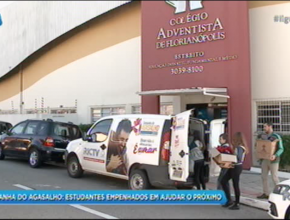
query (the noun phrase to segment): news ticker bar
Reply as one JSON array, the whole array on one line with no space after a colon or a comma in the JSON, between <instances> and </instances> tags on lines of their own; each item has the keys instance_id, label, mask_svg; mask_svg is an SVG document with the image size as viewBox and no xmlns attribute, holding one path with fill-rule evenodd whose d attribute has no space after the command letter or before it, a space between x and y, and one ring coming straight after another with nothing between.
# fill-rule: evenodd
<instances>
[{"instance_id":1,"label":"news ticker bar","mask_svg":"<svg viewBox=\"0 0 290 220\"><path fill-rule=\"evenodd\" d=\"M82 204L111 205L122 205L126 204L139 205L152 205L156 204L163 205L221 205L225 204L227 200L223 191L219 190L145 190L140 191L124 190L115 190L109 191L101 190L95 191L81 190L71 191L41 190L29 191L21 190L13 191L9 190L5 191L3 189L0 193L0 205L19 204L37 204L41 205L54 204L52 205L61 204Z\"/></svg>"}]
</instances>

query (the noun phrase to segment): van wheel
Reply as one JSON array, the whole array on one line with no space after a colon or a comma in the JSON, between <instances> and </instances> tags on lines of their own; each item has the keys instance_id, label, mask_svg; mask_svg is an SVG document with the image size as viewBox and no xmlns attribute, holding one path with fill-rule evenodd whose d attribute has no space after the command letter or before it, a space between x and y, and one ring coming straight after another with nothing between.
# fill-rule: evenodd
<instances>
[{"instance_id":1,"label":"van wheel","mask_svg":"<svg viewBox=\"0 0 290 220\"><path fill-rule=\"evenodd\" d=\"M0 160L4 160L5 158L4 149L3 151L3 147L1 144L0 149Z\"/></svg>"},{"instance_id":2,"label":"van wheel","mask_svg":"<svg viewBox=\"0 0 290 220\"><path fill-rule=\"evenodd\" d=\"M289 206L286 212L284 220L285 219L290 219L290 206Z\"/></svg>"},{"instance_id":3,"label":"van wheel","mask_svg":"<svg viewBox=\"0 0 290 220\"><path fill-rule=\"evenodd\" d=\"M80 178L83 174L84 171L83 170L80 163L79 162L78 158L76 156L73 156L69 157L67 164L67 170L70 177L75 178Z\"/></svg>"},{"instance_id":4,"label":"van wheel","mask_svg":"<svg viewBox=\"0 0 290 220\"><path fill-rule=\"evenodd\" d=\"M150 189L151 187L149 180L145 171L136 169L137 170L133 170L130 174L129 181L129 188L133 190L141 190Z\"/></svg>"},{"instance_id":5,"label":"van wheel","mask_svg":"<svg viewBox=\"0 0 290 220\"><path fill-rule=\"evenodd\" d=\"M30 149L29 158L29 165L33 168L37 168L41 166L42 162L42 160L40 152L36 149L32 149L31 151Z\"/></svg>"}]
</instances>

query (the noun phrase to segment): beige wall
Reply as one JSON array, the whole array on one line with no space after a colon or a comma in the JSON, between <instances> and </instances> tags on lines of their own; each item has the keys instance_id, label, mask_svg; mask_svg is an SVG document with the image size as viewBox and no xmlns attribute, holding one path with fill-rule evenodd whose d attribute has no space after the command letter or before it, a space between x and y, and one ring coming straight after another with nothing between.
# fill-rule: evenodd
<instances>
[{"instance_id":1,"label":"beige wall","mask_svg":"<svg viewBox=\"0 0 290 220\"><path fill-rule=\"evenodd\" d=\"M250 9L255 8L266 6L270 6L280 4L287 3L287 1L249 1L249 7Z\"/></svg>"},{"instance_id":2,"label":"beige wall","mask_svg":"<svg viewBox=\"0 0 290 220\"><path fill-rule=\"evenodd\" d=\"M48 75L54 71L75 61L89 55L125 41L141 36L141 6L140 2L134 2L123 6L97 18L75 29L51 43L40 51L36 53L26 60L23 65L23 90L27 89L44 77ZM18 71L12 75L0 81L0 90L5 92L0 92L0 102L19 94L21 86L20 85L20 75Z\"/></svg>"}]
</instances>

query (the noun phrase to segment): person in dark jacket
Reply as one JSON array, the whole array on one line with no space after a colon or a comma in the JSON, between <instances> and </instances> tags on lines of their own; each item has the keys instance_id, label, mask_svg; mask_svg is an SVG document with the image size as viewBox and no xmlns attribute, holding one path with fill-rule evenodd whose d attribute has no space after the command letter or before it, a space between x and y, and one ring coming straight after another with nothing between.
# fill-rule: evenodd
<instances>
[{"instance_id":1,"label":"person in dark jacket","mask_svg":"<svg viewBox=\"0 0 290 220\"><path fill-rule=\"evenodd\" d=\"M230 168L227 172L223 177L221 181L221 184L224 191L226 195L227 201L227 203L222 207L229 207L230 210L237 210L239 209L240 197L240 190L239 186L240 176L242 172L244 159L246 154L248 153L248 149L245 138L243 133L239 132L238 132L234 134L232 141L233 151L234 151L236 156L237 156L237 163L233 164L233 168ZM235 202L232 201L230 193L229 184L229 180L232 179L235 193Z\"/></svg>"}]
</instances>

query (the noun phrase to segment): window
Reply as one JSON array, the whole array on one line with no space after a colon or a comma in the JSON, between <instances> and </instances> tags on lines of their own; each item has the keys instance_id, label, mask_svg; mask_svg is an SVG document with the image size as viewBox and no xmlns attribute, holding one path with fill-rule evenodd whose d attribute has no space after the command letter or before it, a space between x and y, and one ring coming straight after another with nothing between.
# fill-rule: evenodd
<instances>
[{"instance_id":1,"label":"window","mask_svg":"<svg viewBox=\"0 0 290 220\"><path fill-rule=\"evenodd\" d=\"M94 128L91 130L90 135L98 134L96 135L100 136L96 139L104 141L107 139L111 125L113 120L109 119L110 120L104 120L96 124Z\"/></svg>"},{"instance_id":2,"label":"window","mask_svg":"<svg viewBox=\"0 0 290 220\"><path fill-rule=\"evenodd\" d=\"M68 126L67 126L60 124L55 124L54 126L54 130L53 130L55 135L64 137L68 137L69 135L69 130Z\"/></svg>"},{"instance_id":3,"label":"window","mask_svg":"<svg viewBox=\"0 0 290 220\"><path fill-rule=\"evenodd\" d=\"M160 109L160 114L163 115L173 115L173 105L171 104L161 104Z\"/></svg>"},{"instance_id":4,"label":"window","mask_svg":"<svg viewBox=\"0 0 290 220\"><path fill-rule=\"evenodd\" d=\"M54 134L65 138L76 139L81 137L81 133L79 129L75 126L69 125L70 124L55 123L54 126L53 130Z\"/></svg>"},{"instance_id":5,"label":"window","mask_svg":"<svg viewBox=\"0 0 290 220\"><path fill-rule=\"evenodd\" d=\"M24 128L26 124L26 122L23 122L17 125L11 130L12 134L22 134Z\"/></svg>"},{"instance_id":6,"label":"window","mask_svg":"<svg viewBox=\"0 0 290 220\"><path fill-rule=\"evenodd\" d=\"M39 123L40 122L36 122L36 121L34 122L29 122L24 132L24 134L31 135L35 134L37 130L36 129Z\"/></svg>"},{"instance_id":7,"label":"window","mask_svg":"<svg viewBox=\"0 0 290 220\"><path fill-rule=\"evenodd\" d=\"M77 138L81 138L82 135L81 134L80 130L76 127L72 127L73 137Z\"/></svg>"},{"instance_id":8,"label":"window","mask_svg":"<svg viewBox=\"0 0 290 220\"><path fill-rule=\"evenodd\" d=\"M173 115L173 105L171 104L161 104L160 109L160 114L165 115ZM132 106L132 114L139 114L143 113L141 111L141 106Z\"/></svg>"},{"instance_id":9,"label":"window","mask_svg":"<svg viewBox=\"0 0 290 220\"><path fill-rule=\"evenodd\" d=\"M116 115L125 114L125 108L123 107L109 107L107 108L93 108L92 111L92 121L94 122L103 117L112 115Z\"/></svg>"},{"instance_id":10,"label":"window","mask_svg":"<svg viewBox=\"0 0 290 220\"><path fill-rule=\"evenodd\" d=\"M256 115L257 113L257 132L262 132L263 130L263 124L269 121L273 123L273 128L275 132L283 134L290 134L290 100L274 100L272 101L258 101L256 102L257 110Z\"/></svg>"},{"instance_id":11,"label":"window","mask_svg":"<svg viewBox=\"0 0 290 220\"><path fill-rule=\"evenodd\" d=\"M37 134L40 135L46 135L48 132L48 123L41 123L41 124L38 130Z\"/></svg>"},{"instance_id":12,"label":"window","mask_svg":"<svg viewBox=\"0 0 290 220\"><path fill-rule=\"evenodd\" d=\"M132 114L141 114L141 106L132 106Z\"/></svg>"}]
</instances>

